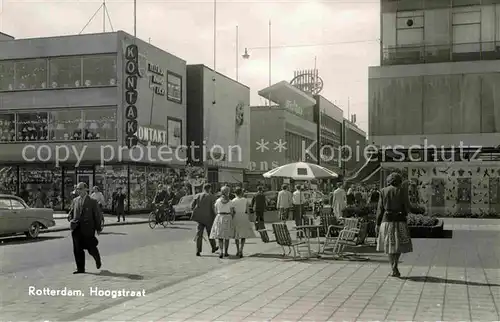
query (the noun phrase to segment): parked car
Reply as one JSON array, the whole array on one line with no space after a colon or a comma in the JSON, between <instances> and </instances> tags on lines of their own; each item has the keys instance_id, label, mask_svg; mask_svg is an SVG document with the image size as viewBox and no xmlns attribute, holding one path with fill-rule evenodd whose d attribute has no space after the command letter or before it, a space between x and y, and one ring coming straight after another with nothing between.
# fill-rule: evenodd
<instances>
[{"instance_id":1,"label":"parked car","mask_svg":"<svg viewBox=\"0 0 500 322\"><path fill-rule=\"evenodd\" d=\"M177 204L173 206L175 212L175 216L180 218L185 217L190 218L192 213L191 205L194 199L194 195L187 195L183 197L182 197Z\"/></svg>"},{"instance_id":2,"label":"parked car","mask_svg":"<svg viewBox=\"0 0 500 322\"><path fill-rule=\"evenodd\" d=\"M25 201L18 197L12 195L0 194L0 235L3 236L15 235L23 233L30 238L37 238L41 230L44 229L55 226L55 222L52 209L46 208L32 208L27 205Z\"/></svg>"}]
</instances>

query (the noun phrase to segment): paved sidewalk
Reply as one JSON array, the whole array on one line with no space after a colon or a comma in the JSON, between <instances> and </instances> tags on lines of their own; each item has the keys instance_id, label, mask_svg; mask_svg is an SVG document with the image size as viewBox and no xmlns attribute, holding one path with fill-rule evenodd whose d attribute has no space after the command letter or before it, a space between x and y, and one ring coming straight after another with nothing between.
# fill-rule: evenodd
<instances>
[{"instance_id":1,"label":"paved sidewalk","mask_svg":"<svg viewBox=\"0 0 500 322\"><path fill-rule=\"evenodd\" d=\"M481 232L460 232L452 239L414 239L415 252L403 256L400 270L404 278L398 279L388 276L389 267L384 255L372 254L372 260L368 262L335 261L327 260L296 261L284 260L274 256L255 257L176 284L149 295L83 318L81 321L316 321L499 321L500 290L498 264L500 253L497 247L485 250L484 246L500 237L499 233L485 234Z\"/></svg>"}]
</instances>

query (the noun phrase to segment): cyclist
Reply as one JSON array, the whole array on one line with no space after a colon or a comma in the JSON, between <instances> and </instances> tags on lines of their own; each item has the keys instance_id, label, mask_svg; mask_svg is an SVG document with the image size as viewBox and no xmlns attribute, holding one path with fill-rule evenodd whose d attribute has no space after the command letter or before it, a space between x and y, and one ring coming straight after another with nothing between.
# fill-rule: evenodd
<instances>
[{"instance_id":1,"label":"cyclist","mask_svg":"<svg viewBox=\"0 0 500 322\"><path fill-rule=\"evenodd\" d=\"M163 185L159 184L161 185L158 185L158 189L156 194L154 198L153 204L156 208L156 221L160 223L160 219L162 215L163 216L165 201L167 193L167 192Z\"/></svg>"},{"instance_id":2,"label":"cyclist","mask_svg":"<svg viewBox=\"0 0 500 322\"><path fill-rule=\"evenodd\" d=\"M175 203L176 199L176 195L173 191L171 187L172 186L167 186L166 189L166 194L164 200L164 204L165 204L167 208L166 208L169 214L174 214L174 210L173 206Z\"/></svg>"}]
</instances>

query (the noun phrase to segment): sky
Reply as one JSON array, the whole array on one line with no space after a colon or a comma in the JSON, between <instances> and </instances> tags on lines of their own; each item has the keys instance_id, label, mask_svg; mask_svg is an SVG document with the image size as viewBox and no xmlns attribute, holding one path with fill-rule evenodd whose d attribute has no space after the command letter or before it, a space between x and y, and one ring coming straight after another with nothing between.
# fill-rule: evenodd
<instances>
[{"instance_id":1,"label":"sky","mask_svg":"<svg viewBox=\"0 0 500 322\"><path fill-rule=\"evenodd\" d=\"M323 96L344 110L344 118L349 114L356 114L358 126L367 132L368 120L368 66L379 66L380 10L379 0L287 0L255 0L251 1L229 0L217 0L216 11L216 70L235 79L237 69L240 82L251 88L251 105L265 104L265 100L259 97L258 91L268 86L269 78L269 21L271 21L271 72L272 84L283 80L291 81L294 70L312 69L316 66L324 83ZM137 0L137 36L160 48L186 60L188 64L205 64L213 69L214 63L214 0ZM103 0L0 0L0 30L17 38L27 38L79 34L102 4ZM106 21L106 31L121 30L133 34L133 0L107 0L106 4L111 22ZM101 9L82 33L97 33L103 31L103 12ZM245 48L249 48L250 59L242 59Z\"/></svg>"}]
</instances>

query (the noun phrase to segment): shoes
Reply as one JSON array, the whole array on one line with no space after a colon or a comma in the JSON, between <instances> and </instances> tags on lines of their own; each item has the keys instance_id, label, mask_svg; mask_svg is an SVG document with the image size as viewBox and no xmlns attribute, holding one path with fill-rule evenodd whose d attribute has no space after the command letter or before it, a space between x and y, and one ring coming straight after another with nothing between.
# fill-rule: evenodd
<instances>
[{"instance_id":1,"label":"shoes","mask_svg":"<svg viewBox=\"0 0 500 322\"><path fill-rule=\"evenodd\" d=\"M196 256L199 256L197 257L201 256L201 253L200 252L196 252Z\"/></svg>"},{"instance_id":2,"label":"shoes","mask_svg":"<svg viewBox=\"0 0 500 322\"><path fill-rule=\"evenodd\" d=\"M224 257L229 257L229 255L230 254L226 253L225 252Z\"/></svg>"},{"instance_id":3,"label":"shoes","mask_svg":"<svg viewBox=\"0 0 500 322\"><path fill-rule=\"evenodd\" d=\"M400 270L394 270L391 275L393 277L400 277L401 275L399 271Z\"/></svg>"},{"instance_id":4,"label":"shoes","mask_svg":"<svg viewBox=\"0 0 500 322\"><path fill-rule=\"evenodd\" d=\"M219 255L220 260L221 259L225 256L221 253L220 255Z\"/></svg>"},{"instance_id":5,"label":"shoes","mask_svg":"<svg viewBox=\"0 0 500 322\"><path fill-rule=\"evenodd\" d=\"M239 258L243 258L243 254L241 253L238 254Z\"/></svg>"},{"instance_id":6,"label":"shoes","mask_svg":"<svg viewBox=\"0 0 500 322\"><path fill-rule=\"evenodd\" d=\"M99 261L96 261L96 268L99 269L101 268L102 264L101 260L97 260Z\"/></svg>"},{"instance_id":7,"label":"shoes","mask_svg":"<svg viewBox=\"0 0 500 322\"><path fill-rule=\"evenodd\" d=\"M73 274L83 274L86 272L83 270L76 270L78 271L74 271Z\"/></svg>"},{"instance_id":8,"label":"shoes","mask_svg":"<svg viewBox=\"0 0 500 322\"><path fill-rule=\"evenodd\" d=\"M216 253L219 249L219 247L216 247L212 249L212 253Z\"/></svg>"}]
</instances>

